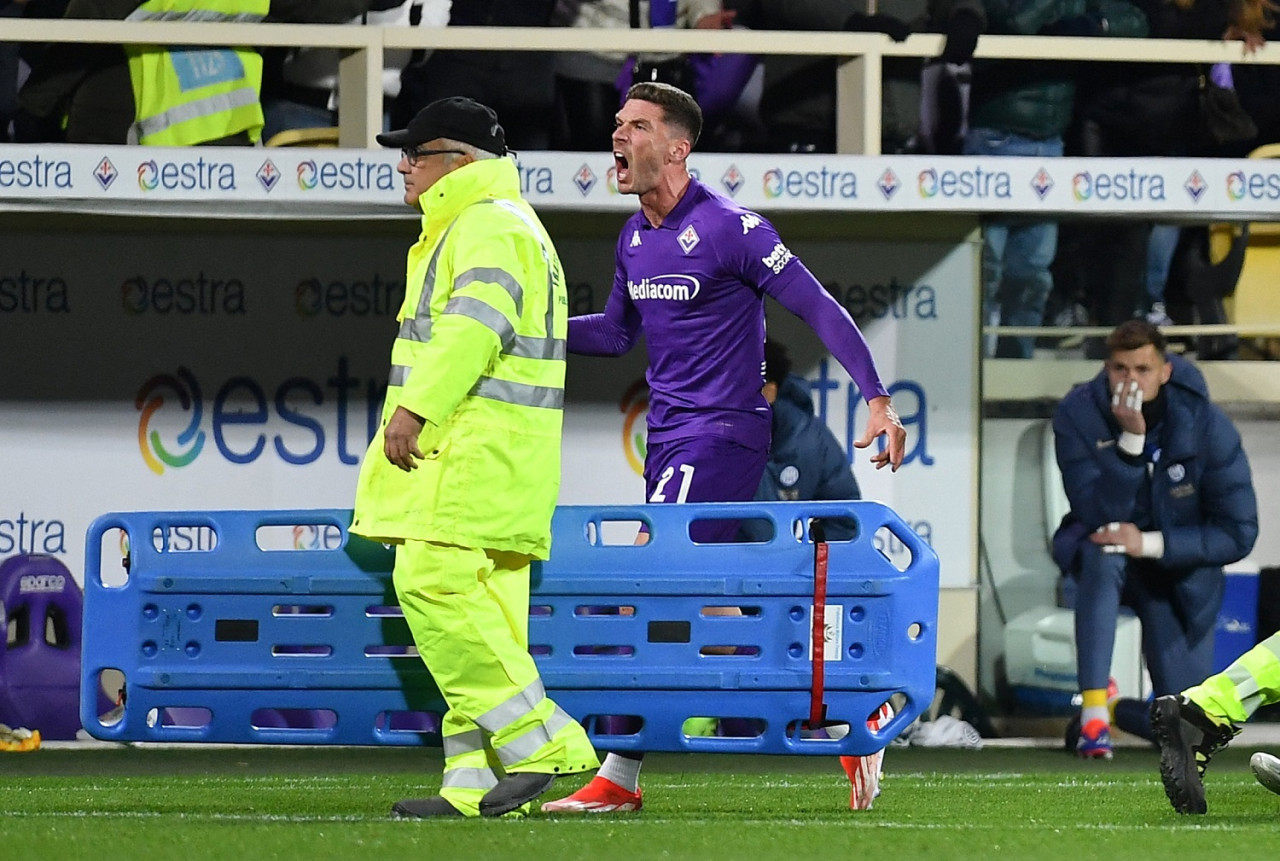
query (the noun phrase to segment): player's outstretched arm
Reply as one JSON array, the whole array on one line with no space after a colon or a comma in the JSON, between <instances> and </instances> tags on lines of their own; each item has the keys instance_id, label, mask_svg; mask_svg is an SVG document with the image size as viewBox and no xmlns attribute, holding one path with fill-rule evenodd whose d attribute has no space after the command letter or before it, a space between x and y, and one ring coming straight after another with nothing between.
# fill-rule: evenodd
<instances>
[{"instance_id":1,"label":"player's outstretched arm","mask_svg":"<svg viewBox=\"0 0 1280 861\"><path fill-rule=\"evenodd\" d=\"M906 432L888 396L881 396L871 399L868 403L870 413L863 437L853 443L856 448L867 448L877 437L884 436L886 444L883 450L873 455L870 460L877 470L889 465L895 473L901 465L905 455Z\"/></svg>"}]
</instances>

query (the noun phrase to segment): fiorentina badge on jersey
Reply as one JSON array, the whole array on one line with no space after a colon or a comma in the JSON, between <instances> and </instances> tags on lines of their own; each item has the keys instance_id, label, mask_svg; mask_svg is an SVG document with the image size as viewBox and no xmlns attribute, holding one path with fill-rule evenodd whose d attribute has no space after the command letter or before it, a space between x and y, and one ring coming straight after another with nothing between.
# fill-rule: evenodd
<instances>
[{"instance_id":1,"label":"fiorentina badge on jersey","mask_svg":"<svg viewBox=\"0 0 1280 861\"><path fill-rule=\"evenodd\" d=\"M693 226L689 225L678 237L678 241L685 254L689 254L698 243L700 239Z\"/></svg>"}]
</instances>

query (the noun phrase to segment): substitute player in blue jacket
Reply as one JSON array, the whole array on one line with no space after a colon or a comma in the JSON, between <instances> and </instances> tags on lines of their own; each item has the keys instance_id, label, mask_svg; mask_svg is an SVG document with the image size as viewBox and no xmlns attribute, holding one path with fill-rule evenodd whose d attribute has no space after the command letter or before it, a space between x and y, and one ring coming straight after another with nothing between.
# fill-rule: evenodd
<instances>
[{"instance_id":1,"label":"substitute player in blue jacket","mask_svg":"<svg viewBox=\"0 0 1280 861\"><path fill-rule=\"evenodd\" d=\"M1107 339L1108 359L1096 378L1072 389L1057 407L1053 420L1057 460L1071 509L1054 538L1055 558L1065 573L1078 579L1075 618L1078 676L1084 704L1076 750L1083 758L1112 758L1106 690L1121 601L1134 609L1142 625L1142 646L1156 696L1176 694L1208 677L1212 669L1214 630L1224 591L1223 567L1249 554L1258 534L1257 509L1250 468L1237 429L1223 411L1210 401L1203 377L1189 361L1167 353L1164 335L1145 319L1132 319L1118 326Z\"/></svg>"},{"instance_id":2,"label":"substitute player in blue jacket","mask_svg":"<svg viewBox=\"0 0 1280 861\"><path fill-rule=\"evenodd\" d=\"M643 334L650 359L646 376L650 391L645 479L649 503L748 501L754 497L767 459L771 427L770 406L762 396L766 294L805 321L848 372L870 406L865 434L853 444L861 449L884 436L883 446L870 458L877 468L902 465L906 434L877 371L867 344L847 311L828 294L767 221L690 176L686 161L701 131L702 113L693 97L670 85L644 82L631 87L616 117L612 142L618 191L639 196L640 210L626 222L617 242L615 279L604 312L569 319L568 351L586 355L617 356L628 352ZM640 809L640 755L610 753L596 778L572 796L542 805L547 812L614 812ZM698 542L733 541L739 526L733 520L695 522L690 535Z\"/></svg>"}]
</instances>

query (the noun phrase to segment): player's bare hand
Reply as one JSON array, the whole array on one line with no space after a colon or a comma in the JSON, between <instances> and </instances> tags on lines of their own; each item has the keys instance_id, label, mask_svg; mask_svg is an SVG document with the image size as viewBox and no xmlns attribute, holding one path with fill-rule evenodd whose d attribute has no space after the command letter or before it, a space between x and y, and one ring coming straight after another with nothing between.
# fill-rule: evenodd
<instances>
[{"instance_id":1,"label":"player's bare hand","mask_svg":"<svg viewBox=\"0 0 1280 861\"><path fill-rule=\"evenodd\" d=\"M880 396L869 401L870 415L862 438L854 442L855 448L867 448L878 437L885 436L885 447L869 459L877 470L889 465L895 473L903 461L905 454L906 431L891 403L889 396Z\"/></svg>"},{"instance_id":2,"label":"player's bare hand","mask_svg":"<svg viewBox=\"0 0 1280 861\"><path fill-rule=\"evenodd\" d=\"M426 420L399 406L394 412L384 431L384 454L390 462L406 472L416 468L416 461L424 458L418 443L419 438Z\"/></svg>"},{"instance_id":3,"label":"player's bare hand","mask_svg":"<svg viewBox=\"0 0 1280 861\"><path fill-rule=\"evenodd\" d=\"M1139 384L1136 380L1118 382L1112 392L1112 412L1122 430L1139 435L1145 435L1146 431L1145 418L1142 413L1143 393Z\"/></svg>"},{"instance_id":4,"label":"player's bare hand","mask_svg":"<svg viewBox=\"0 0 1280 861\"><path fill-rule=\"evenodd\" d=\"M1142 544L1142 537L1141 532L1135 524L1126 522L1111 522L1102 526L1089 536L1092 542L1101 546L1104 553L1122 554L1133 557L1141 556Z\"/></svg>"}]
</instances>

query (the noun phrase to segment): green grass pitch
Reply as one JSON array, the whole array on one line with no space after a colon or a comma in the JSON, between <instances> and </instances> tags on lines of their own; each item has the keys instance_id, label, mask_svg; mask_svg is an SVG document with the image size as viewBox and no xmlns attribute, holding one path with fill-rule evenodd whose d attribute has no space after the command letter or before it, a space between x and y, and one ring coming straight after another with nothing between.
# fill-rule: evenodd
<instances>
[{"instance_id":1,"label":"green grass pitch","mask_svg":"<svg viewBox=\"0 0 1280 861\"><path fill-rule=\"evenodd\" d=\"M1160 785L1155 750L1122 748L1110 763L1079 761L1058 749L991 747L979 751L890 748L881 795L872 811L848 811L848 783L834 758L651 754L644 767L645 808L638 814L576 818L535 815L522 820L402 821L387 818L391 803L402 797L432 794L439 787L440 750L429 748L180 747L46 749L0 755L0 860L67 861L74 859L379 859L481 859L625 861L632 859L789 859L898 859L1085 858L1254 861L1274 857L1280 846L1280 798L1256 784L1247 768L1248 748L1220 752L1206 777L1210 809L1206 816L1184 817L1172 812ZM567 794L583 782L581 777L559 780L545 798Z\"/></svg>"}]
</instances>

